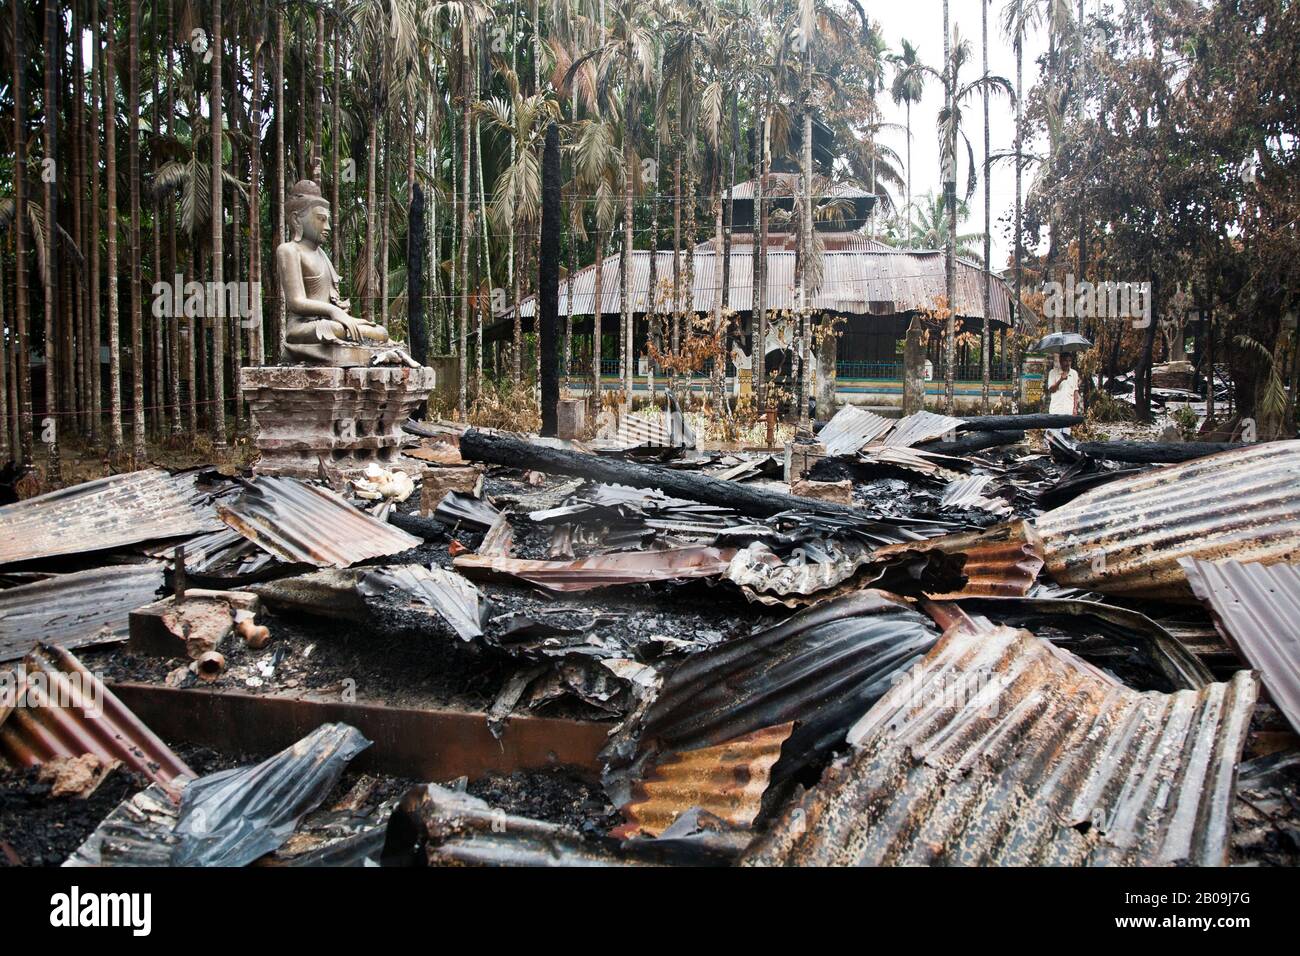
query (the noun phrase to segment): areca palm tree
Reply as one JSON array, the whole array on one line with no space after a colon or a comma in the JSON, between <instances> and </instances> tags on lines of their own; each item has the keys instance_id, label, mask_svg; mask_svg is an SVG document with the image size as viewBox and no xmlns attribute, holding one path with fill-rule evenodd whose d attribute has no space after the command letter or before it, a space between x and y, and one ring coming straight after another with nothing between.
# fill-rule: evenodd
<instances>
[{"instance_id":1,"label":"areca palm tree","mask_svg":"<svg viewBox=\"0 0 1300 956\"><path fill-rule=\"evenodd\" d=\"M479 110L491 126L504 132L510 139L512 160L497 178L490 220L497 229L515 234L528 234L539 227L541 210L541 168L537 151L544 139L549 121L559 118L559 103L547 93L522 96L517 76L507 69L503 74L511 98L493 97L480 105ZM513 333L513 375L516 382L521 381L523 345L521 310L521 270L513 269L514 328Z\"/></svg>"},{"instance_id":2,"label":"areca palm tree","mask_svg":"<svg viewBox=\"0 0 1300 956\"><path fill-rule=\"evenodd\" d=\"M895 103L905 105L906 162L906 209L907 219L906 233L910 238L912 204L911 113L912 105L922 99L927 72L920 60L917 48L904 38L901 42L901 52L894 57L895 73L890 92Z\"/></svg>"},{"instance_id":3,"label":"areca palm tree","mask_svg":"<svg viewBox=\"0 0 1300 956\"><path fill-rule=\"evenodd\" d=\"M911 224L911 232L905 241L908 246L916 249L942 250L947 248L950 222L943 197L931 191L914 202L915 216ZM981 261L980 244L985 237L984 233L958 231L954 245L956 255L977 262ZM968 218L969 210L966 202L958 200L957 207L959 225Z\"/></svg>"}]
</instances>

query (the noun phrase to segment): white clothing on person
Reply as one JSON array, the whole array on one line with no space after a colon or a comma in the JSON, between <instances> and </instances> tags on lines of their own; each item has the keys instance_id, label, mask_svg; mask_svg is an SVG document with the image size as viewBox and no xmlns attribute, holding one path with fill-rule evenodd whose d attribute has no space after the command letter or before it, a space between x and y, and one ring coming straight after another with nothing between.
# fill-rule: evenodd
<instances>
[{"instance_id":1,"label":"white clothing on person","mask_svg":"<svg viewBox=\"0 0 1300 956\"><path fill-rule=\"evenodd\" d=\"M1072 367L1065 373L1058 367L1053 367L1048 373L1049 403L1049 414L1076 415L1078 411L1080 378L1077 370ZM1062 384L1054 391L1050 391L1059 380Z\"/></svg>"}]
</instances>

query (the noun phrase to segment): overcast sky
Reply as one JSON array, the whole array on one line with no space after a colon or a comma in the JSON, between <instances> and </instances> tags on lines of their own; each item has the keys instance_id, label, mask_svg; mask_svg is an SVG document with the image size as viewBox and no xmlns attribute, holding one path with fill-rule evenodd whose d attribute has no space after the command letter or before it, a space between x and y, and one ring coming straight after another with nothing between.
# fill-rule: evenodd
<instances>
[{"instance_id":1,"label":"overcast sky","mask_svg":"<svg viewBox=\"0 0 1300 956\"><path fill-rule=\"evenodd\" d=\"M866 15L879 24L891 53L899 52L904 37L917 47L922 62L939 70L943 53L942 0L863 0ZM931 190L940 193L940 156L936 131L937 115L944 102L940 84L930 80L925 87L923 99L912 106L912 190L914 199ZM1014 168L1006 162L993 166L991 195L993 265L999 269L1006 261L1011 248L1006 224L1014 211ZM981 0L950 0L950 21L972 45L972 57L960 78L967 83L981 74ZM989 6L989 72L1015 81L1015 54L1011 41L1003 36L1000 27L1002 0L995 0ZM991 152L1011 149L1014 139L1014 111L1006 97L995 97L990 102ZM976 152L976 162L982 164L983 148L982 102L968 108L965 130ZM1024 83L1029 88L1037 73L1035 60L1047 46L1041 31L1028 37L1025 44ZM970 203L971 218L964 231L980 232L983 228L983 176ZM885 122L905 123L905 107L895 104L887 92L881 101ZM902 156L906 155L906 136L901 132L886 131L883 139ZM964 190L968 175L965 149L959 146L959 196ZM1032 173L1032 167L1025 172L1025 189ZM893 81L892 67L887 73L887 84Z\"/></svg>"}]
</instances>

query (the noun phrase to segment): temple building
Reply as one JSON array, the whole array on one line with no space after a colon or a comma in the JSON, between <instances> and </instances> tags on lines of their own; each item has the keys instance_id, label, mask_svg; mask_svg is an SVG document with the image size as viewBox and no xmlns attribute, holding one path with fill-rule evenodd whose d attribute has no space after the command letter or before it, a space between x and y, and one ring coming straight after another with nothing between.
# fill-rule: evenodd
<instances>
[{"instance_id":1,"label":"temple building","mask_svg":"<svg viewBox=\"0 0 1300 956\"><path fill-rule=\"evenodd\" d=\"M813 389L819 401L883 407L901 406L903 390L903 341L913 316L936 309L946 292L944 251L895 248L868 236L866 230L875 196L854 187L837 184L815 200L820 210L836 210L815 223L822 250L822 279L810 298L815 321L833 314L839 333L813 356ZM774 172L764 184L769 213L764 306L768 319L767 341L763 345L769 377L788 380L793 370L793 322L786 317L800 306L796 278L797 240L792 223L794 173ZM732 315L728 387L735 395L748 392L755 351L753 214L756 184L752 180L735 185L724 307ZM992 399L1012 396L1015 376L1005 346L1011 319L1011 291L1001 276L986 273L977 263L958 258L957 313L964 330L979 335L984 317L984 276L989 275ZM634 392L651 389L651 372L645 355L653 314L668 322L672 313L673 250L634 250L627 283L634 310ZM559 316L573 318L575 386L588 379L596 268L592 263L560 281ZM685 277L690 254L691 300L680 308L712 317L724 292L723 257L711 238L682 253L678 268ZM615 252L604 259L599 307L602 314L602 381L610 388L619 388L620 253ZM981 379L978 345L958 348L956 396L960 407L979 402ZM928 348L933 377L926 385L930 396L943 392L940 335L931 335ZM489 338L509 337L513 320L496 322L487 332ZM526 327L530 327L537 303L531 296L520 306ZM709 375L701 374L695 387L706 388ZM652 310L652 266L656 296Z\"/></svg>"}]
</instances>

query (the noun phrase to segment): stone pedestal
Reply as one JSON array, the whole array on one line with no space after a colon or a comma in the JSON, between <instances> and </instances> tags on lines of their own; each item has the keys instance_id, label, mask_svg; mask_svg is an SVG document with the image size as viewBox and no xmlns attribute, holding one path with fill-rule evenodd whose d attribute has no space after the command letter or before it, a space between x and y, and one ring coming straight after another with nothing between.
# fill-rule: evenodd
<instances>
[{"instance_id":1,"label":"stone pedestal","mask_svg":"<svg viewBox=\"0 0 1300 956\"><path fill-rule=\"evenodd\" d=\"M557 437L566 440L581 440L585 431L585 415L586 407L585 400L579 399L561 399L557 405Z\"/></svg>"},{"instance_id":2,"label":"stone pedestal","mask_svg":"<svg viewBox=\"0 0 1300 956\"><path fill-rule=\"evenodd\" d=\"M402 439L401 426L426 399L436 384L436 374L431 368L369 367L262 366L241 369L241 389L254 421L255 445L261 455L254 469L259 474L317 477L321 458L332 471L347 477L362 472L371 461L387 468L399 467L398 452ZM424 465L414 461L409 467L417 473Z\"/></svg>"}]
</instances>

